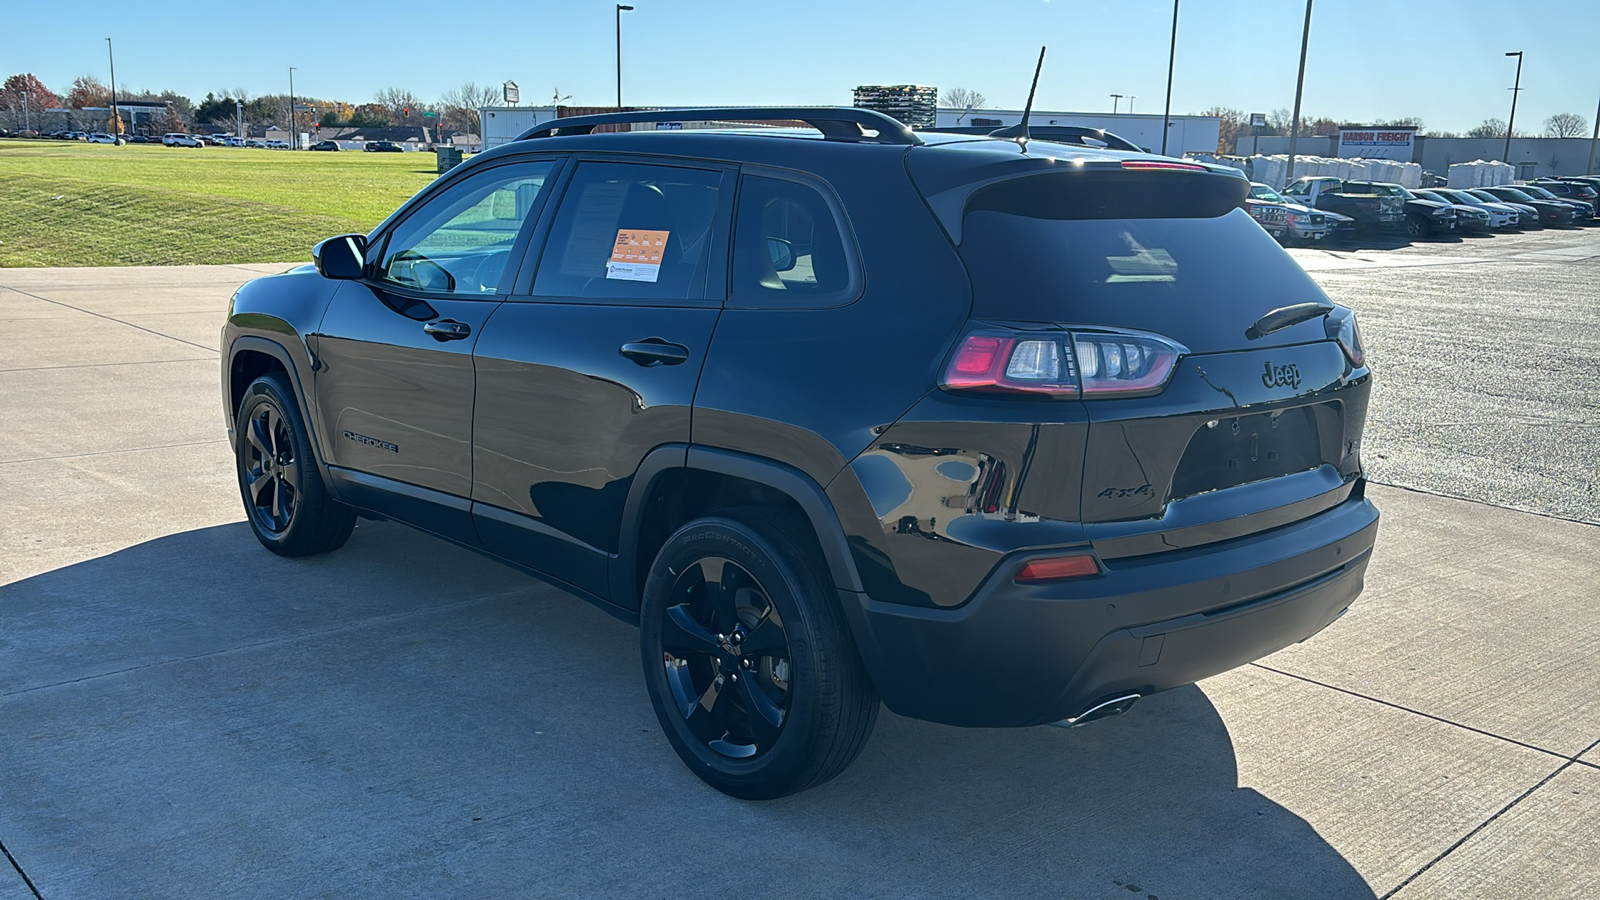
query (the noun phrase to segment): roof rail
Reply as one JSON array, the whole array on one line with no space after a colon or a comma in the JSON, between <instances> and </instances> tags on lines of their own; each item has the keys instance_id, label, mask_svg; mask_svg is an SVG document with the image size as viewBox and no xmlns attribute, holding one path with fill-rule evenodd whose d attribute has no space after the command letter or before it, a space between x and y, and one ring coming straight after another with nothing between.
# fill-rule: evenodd
<instances>
[{"instance_id":1,"label":"roof rail","mask_svg":"<svg viewBox=\"0 0 1600 900\"><path fill-rule=\"evenodd\" d=\"M515 140L592 133L597 125L697 121L772 122L801 121L818 130L829 140L911 145L919 145L924 142L900 121L874 110L850 107L722 107L642 110L554 119L523 132Z\"/></svg>"}]
</instances>

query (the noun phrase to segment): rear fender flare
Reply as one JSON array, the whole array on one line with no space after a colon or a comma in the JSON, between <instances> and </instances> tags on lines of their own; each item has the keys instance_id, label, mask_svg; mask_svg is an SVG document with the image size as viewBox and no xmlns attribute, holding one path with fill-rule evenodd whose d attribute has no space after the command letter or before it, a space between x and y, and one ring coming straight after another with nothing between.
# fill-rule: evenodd
<instances>
[{"instance_id":1,"label":"rear fender flare","mask_svg":"<svg viewBox=\"0 0 1600 900\"><path fill-rule=\"evenodd\" d=\"M798 505L809 520L836 588L856 592L864 591L836 511L822 487L798 469L773 460L725 450L679 444L661 445L646 456L637 470L624 505L618 555L611 562L610 593L613 603L634 608L640 587L637 580L638 546L646 499L652 494L661 477L672 469L686 468L726 475L761 484L786 495Z\"/></svg>"}]
</instances>

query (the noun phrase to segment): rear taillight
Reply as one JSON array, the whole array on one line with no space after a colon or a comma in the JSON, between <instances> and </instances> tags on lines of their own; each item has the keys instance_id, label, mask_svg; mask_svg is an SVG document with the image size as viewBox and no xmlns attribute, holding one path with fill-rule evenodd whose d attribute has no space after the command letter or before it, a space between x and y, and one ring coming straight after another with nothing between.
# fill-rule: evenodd
<instances>
[{"instance_id":1,"label":"rear taillight","mask_svg":"<svg viewBox=\"0 0 1600 900\"><path fill-rule=\"evenodd\" d=\"M1364 365L1364 349L1361 342L1355 314L1347 309L1342 309L1324 319L1328 337L1337 342L1352 367L1359 369Z\"/></svg>"},{"instance_id":2,"label":"rear taillight","mask_svg":"<svg viewBox=\"0 0 1600 900\"><path fill-rule=\"evenodd\" d=\"M941 387L951 390L1001 394L1091 398L1144 395L1159 392L1170 378L1179 357L1188 351L1180 345L1156 334L1122 331L1024 331L985 326L964 335L941 380Z\"/></svg>"},{"instance_id":3,"label":"rear taillight","mask_svg":"<svg viewBox=\"0 0 1600 900\"><path fill-rule=\"evenodd\" d=\"M1121 163L1121 167L1125 169L1148 170L1172 170L1206 172L1205 167L1189 163L1172 162L1161 160L1126 160Z\"/></svg>"}]
</instances>

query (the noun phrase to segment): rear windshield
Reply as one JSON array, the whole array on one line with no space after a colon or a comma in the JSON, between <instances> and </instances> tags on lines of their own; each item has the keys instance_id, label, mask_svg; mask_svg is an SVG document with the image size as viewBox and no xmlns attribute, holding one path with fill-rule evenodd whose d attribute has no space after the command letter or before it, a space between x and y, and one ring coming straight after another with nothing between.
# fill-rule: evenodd
<instances>
[{"instance_id":1,"label":"rear windshield","mask_svg":"<svg viewBox=\"0 0 1600 900\"><path fill-rule=\"evenodd\" d=\"M1242 209L1236 208L1210 216L1161 216L1162 207L1183 207L1185 200L1156 197L1129 203L1133 211L1159 215L1119 218L1053 217L1036 202L970 209L964 219L960 250L973 281L975 318L1108 326L1153 331L1177 339L1198 354L1244 346L1243 331L1265 312L1295 303L1327 300L1325 295L1294 260ZM1274 343L1321 339L1321 325L1313 328L1298 326L1273 335ZM1062 211L1070 215L1072 204L1061 204Z\"/></svg>"}]
</instances>

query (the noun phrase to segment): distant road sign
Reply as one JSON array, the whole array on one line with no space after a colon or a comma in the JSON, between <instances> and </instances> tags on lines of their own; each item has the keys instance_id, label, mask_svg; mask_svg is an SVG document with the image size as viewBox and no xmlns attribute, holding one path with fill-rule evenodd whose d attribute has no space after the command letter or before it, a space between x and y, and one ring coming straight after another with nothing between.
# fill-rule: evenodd
<instances>
[{"instance_id":1,"label":"distant road sign","mask_svg":"<svg viewBox=\"0 0 1600 900\"><path fill-rule=\"evenodd\" d=\"M1250 123L1251 127L1264 127L1267 123L1265 114L1255 113L1250 115Z\"/></svg>"},{"instance_id":2,"label":"distant road sign","mask_svg":"<svg viewBox=\"0 0 1600 900\"><path fill-rule=\"evenodd\" d=\"M422 117L437 117L438 113L434 111L426 111L422 113Z\"/></svg>"},{"instance_id":3,"label":"distant road sign","mask_svg":"<svg viewBox=\"0 0 1600 900\"><path fill-rule=\"evenodd\" d=\"M507 104L515 106L520 102L520 89L516 82L507 80L503 86L504 99Z\"/></svg>"}]
</instances>

